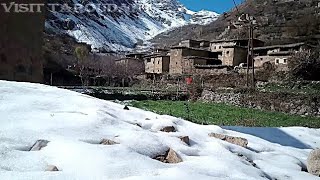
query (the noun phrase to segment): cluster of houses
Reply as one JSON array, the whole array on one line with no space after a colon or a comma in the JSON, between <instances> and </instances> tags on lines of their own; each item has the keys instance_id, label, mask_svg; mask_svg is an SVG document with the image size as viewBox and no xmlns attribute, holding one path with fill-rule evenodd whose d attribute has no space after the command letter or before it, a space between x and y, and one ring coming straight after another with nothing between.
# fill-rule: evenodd
<instances>
[{"instance_id":1,"label":"cluster of houses","mask_svg":"<svg viewBox=\"0 0 320 180\"><path fill-rule=\"evenodd\" d=\"M170 49L156 49L151 52L126 54L127 57L116 60L116 64L126 64L126 66L144 66L137 74L146 74L147 77L153 76L172 75L212 74L224 73L237 67L243 67L247 63L249 39L233 39L231 40L224 40L210 41L185 40L179 43L179 45L171 47ZM266 63L271 63L276 67L280 67L284 70L287 69L287 63L291 56L297 52L307 49L305 43L288 44L284 45L264 46L265 42L257 39L253 39L254 51L254 66L257 68L261 68Z\"/></svg>"}]
</instances>

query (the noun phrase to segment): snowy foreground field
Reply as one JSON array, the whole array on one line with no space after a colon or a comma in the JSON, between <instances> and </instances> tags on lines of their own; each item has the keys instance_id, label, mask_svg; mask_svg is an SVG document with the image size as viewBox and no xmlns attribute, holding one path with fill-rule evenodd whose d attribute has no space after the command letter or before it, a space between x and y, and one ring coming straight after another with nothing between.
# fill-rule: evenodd
<instances>
[{"instance_id":1,"label":"snowy foreground field","mask_svg":"<svg viewBox=\"0 0 320 180\"><path fill-rule=\"evenodd\" d=\"M312 179L320 179L303 171L306 167L306 160L310 150L320 147L320 130L299 127L285 128L254 128L203 126L191 123L181 119L168 116L163 116L130 107L130 110L124 110L123 105L101 100L66 90L35 84L0 81L0 180L10 180L19 179L23 180L58 179L104 180L111 179L198 179L241 179L245 180L274 179L282 180L289 179L303 180ZM217 133L246 138L249 146L245 148L208 136L209 133ZM173 149L183 161L176 164L166 164L151 158L168 150L168 148ZM51 141L39 151L29 151L33 144L40 139ZM108 139L120 143L113 145L103 145L99 144L102 139ZM166 126L174 126L177 131L168 133L159 130ZM190 146L183 142L178 138L182 136L190 136ZM55 172L45 171L50 164L55 166L60 170Z\"/></svg>"}]
</instances>

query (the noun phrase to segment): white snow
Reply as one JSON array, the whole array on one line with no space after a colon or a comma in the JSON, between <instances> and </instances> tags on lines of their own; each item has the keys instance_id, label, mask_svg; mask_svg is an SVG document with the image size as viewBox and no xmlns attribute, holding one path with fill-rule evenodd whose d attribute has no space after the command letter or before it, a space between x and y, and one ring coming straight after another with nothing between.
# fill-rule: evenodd
<instances>
[{"instance_id":1,"label":"white snow","mask_svg":"<svg viewBox=\"0 0 320 180\"><path fill-rule=\"evenodd\" d=\"M320 146L320 129L312 129L299 127L283 128L257 128L202 126L177 118L160 115L130 107L129 111L123 110L123 105L101 100L74 92L38 84L0 81L0 180L31 180L54 179L63 180L76 179L82 180L93 179L97 180L114 179L191 179L215 179L250 180L269 179L294 179L299 180L320 179L300 170L305 167L308 154L311 150ZM165 164L150 158L162 152L166 151L168 147L173 148L184 161L178 164ZM247 149L214 138L210 138L207 134L212 132L247 138L249 142ZM39 139L50 140L49 145L39 151L29 152L28 148ZM97 144L104 138L111 139L121 144L106 146ZM175 126L178 131L174 133L158 132L163 126ZM189 136L192 144L188 146L179 140L179 136ZM56 172L45 172L47 165L56 165L60 171ZM256 164L258 168L254 167L248 162L235 154L241 153ZM134 124L139 123L142 128Z\"/></svg>"}]
</instances>

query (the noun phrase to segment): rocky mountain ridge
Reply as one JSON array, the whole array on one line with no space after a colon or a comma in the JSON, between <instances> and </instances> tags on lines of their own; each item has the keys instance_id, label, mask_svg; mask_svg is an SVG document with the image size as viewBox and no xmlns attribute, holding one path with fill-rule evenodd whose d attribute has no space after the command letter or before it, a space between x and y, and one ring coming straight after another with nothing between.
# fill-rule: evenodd
<instances>
[{"instance_id":1,"label":"rocky mountain ridge","mask_svg":"<svg viewBox=\"0 0 320 180\"><path fill-rule=\"evenodd\" d=\"M88 0L85 1L81 0L68 1L62 0L58 2L62 4L66 3L70 7L74 7L76 4L84 6L102 4L114 5L118 10L106 11L100 8L93 8L92 12L87 12L85 11L81 13L72 11L66 12L48 10L46 24L46 32L50 34L67 34L74 38L78 41L90 44L95 51L104 52L129 51L144 41L152 38L158 34L174 28L183 26L189 24L207 24L217 19L219 14L213 12L207 11L194 12L189 10L176 0L98 0L100 1Z\"/></svg>"},{"instance_id":2,"label":"rocky mountain ridge","mask_svg":"<svg viewBox=\"0 0 320 180\"><path fill-rule=\"evenodd\" d=\"M247 0L236 8L234 8L230 11L223 14L215 21L204 26L187 25L181 28L160 34L153 38L152 42L159 46L169 46L177 44L180 41L186 39L199 39L212 40L223 39L246 38L248 37L248 29L243 26L242 27L236 24L240 15L244 14L248 14L256 19L258 23L254 32L255 37L265 41L267 45L293 43L305 41L312 43L316 43L320 41L320 4L319 0Z\"/></svg>"}]
</instances>

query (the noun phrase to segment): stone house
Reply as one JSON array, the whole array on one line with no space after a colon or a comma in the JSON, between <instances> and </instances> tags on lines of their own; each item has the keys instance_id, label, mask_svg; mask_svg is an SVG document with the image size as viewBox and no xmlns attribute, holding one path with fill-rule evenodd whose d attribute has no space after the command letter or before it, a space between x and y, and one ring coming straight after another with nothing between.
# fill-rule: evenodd
<instances>
[{"instance_id":1,"label":"stone house","mask_svg":"<svg viewBox=\"0 0 320 180\"><path fill-rule=\"evenodd\" d=\"M182 74L186 74L190 75L195 74L204 74L203 72L203 70L208 69L214 69L218 66L221 65L221 61L216 58L211 58L195 56L185 56L187 57L183 57L182 64L183 62L182 69ZM204 71L204 72L208 73L210 71Z\"/></svg>"},{"instance_id":2,"label":"stone house","mask_svg":"<svg viewBox=\"0 0 320 180\"><path fill-rule=\"evenodd\" d=\"M134 53L126 55L126 57L118 59L115 62L116 67L117 65L118 70L128 75L136 75L143 74L145 69L145 67L143 57L146 54L138 53Z\"/></svg>"},{"instance_id":3,"label":"stone house","mask_svg":"<svg viewBox=\"0 0 320 180\"><path fill-rule=\"evenodd\" d=\"M288 61L292 56L294 54L300 51L302 51L308 49L308 48L305 43L294 43L296 44L276 45L272 46L258 47L254 49L255 58L254 56L255 63L255 67L261 67L267 62L269 62L277 66L287 66Z\"/></svg>"},{"instance_id":4,"label":"stone house","mask_svg":"<svg viewBox=\"0 0 320 180\"><path fill-rule=\"evenodd\" d=\"M154 49L152 52L152 54L165 55L169 55L167 54L171 51L169 49L165 49L157 48L158 49Z\"/></svg>"},{"instance_id":5,"label":"stone house","mask_svg":"<svg viewBox=\"0 0 320 180\"><path fill-rule=\"evenodd\" d=\"M198 65L207 65L214 64L218 63L216 61L218 57L218 54L210 51L197 48L192 48L180 46L175 46L177 47L172 47L170 53L170 59L169 74L180 74L189 73L190 69L194 69L194 65L200 64Z\"/></svg>"},{"instance_id":6,"label":"stone house","mask_svg":"<svg viewBox=\"0 0 320 180\"><path fill-rule=\"evenodd\" d=\"M155 55L149 55L144 57L145 71L146 74L154 74L158 75L165 74L169 72L170 56L157 54L153 54Z\"/></svg>"},{"instance_id":7,"label":"stone house","mask_svg":"<svg viewBox=\"0 0 320 180\"><path fill-rule=\"evenodd\" d=\"M219 40L210 42L210 51L214 52L218 54L218 59L220 59L221 60L223 65L230 66L237 66L241 64L241 63L245 63L247 62L247 58L248 50L247 51L249 40L247 39L236 39L234 40ZM255 47L260 47L264 45L264 42L260 40L256 39L254 39L253 43Z\"/></svg>"},{"instance_id":8,"label":"stone house","mask_svg":"<svg viewBox=\"0 0 320 180\"><path fill-rule=\"evenodd\" d=\"M129 53L131 54L125 54L127 55L125 57L129 58L133 58L142 60L145 55L144 53Z\"/></svg>"},{"instance_id":9,"label":"stone house","mask_svg":"<svg viewBox=\"0 0 320 180\"><path fill-rule=\"evenodd\" d=\"M0 79L5 80L36 82L43 82L43 56L42 58L43 35L45 24L45 12L43 7L40 12L26 13L5 12L4 8L0 8L0 24L1 22L0 31ZM44 3L44 0L29 0L28 3ZM16 0L15 3L27 3L23 0ZM13 2L8 0L4 0L0 3L8 3Z\"/></svg>"},{"instance_id":10,"label":"stone house","mask_svg":"<svg viewBox=\"0 0 320 180\"><path fill-rule=\"evenodd\" d=\"M210 42L205 40L194 40L188 39L190 40L185 40L180 42L179 45L179 46L191 48L197 48L204 49L208 50L210 47Z\"/></svg>"}]
</instances>

